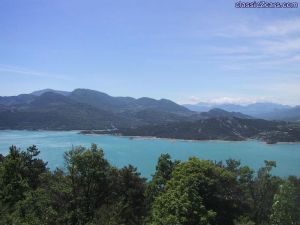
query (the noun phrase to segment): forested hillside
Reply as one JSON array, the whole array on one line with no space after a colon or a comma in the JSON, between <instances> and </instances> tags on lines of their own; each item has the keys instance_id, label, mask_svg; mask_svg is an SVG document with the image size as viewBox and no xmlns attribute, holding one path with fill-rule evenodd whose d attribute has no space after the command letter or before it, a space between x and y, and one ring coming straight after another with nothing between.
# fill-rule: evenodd
<instances>
[{"instance_id":1,"label":"forested hillside","mask_svg":"<svg viewBox=\"0 0 300 225\"><path fill-rule=\"evenodd\" d=\"M109 133L133 136L150 136L168 138L190 139L195 140L244 140L249 138L262 140L269 143L286 142L293 142L300 141L300 123L292 122L270 121L259 119L237 112L230 112L220 109L215 108L207 112L193 112L169 100L165 99L157 100L145 97L136 99L129 97L113 97L105 93L87 89L76 89L71 92L66 92L47 89L28 94L6 97L0 97L0 129L55 130L85 130L81 133L96 133L92 130L100 130L100 133Z\"/></svg>"},{"instance_id":2,"label":"forested hillside","mask_svg":"<svg viewBox=\"0 0 300 225\"><path fill-rule=\"evenodd\" d=\"M281 121L270 121L259 119L252 119L232 117L226 117L214 117L197 120L192 122L188 121L175 122L166 124L141 126L136 128L124 128L116 130L102 131L92 131L94 130L81 131L82 134L109 134L129 136L140 136L164 138L169 138L191 140L223 140L240 141L250 139L260 140L270 144L274 144L278 142L296 142L300 141L300 123L292 123Z\"/></svg>"},{"instance_id":3,"label":"forested hillside","mask_svg":"<svg viewBox=\"0 0 300 225\"><path fill-rule=\"evenodd\" d=\"M164 99L158 100L144 97L137 99L129 97L113 97L105 93L87 89L76 89L71 92L67 92L48 89L37 91L30 94L24 94L16 96L0 97L0 129L25 129L64 130L87 129L105 129L131 127L135 127L150 124L159 124L178 121L191 121L196 118L192 116L197 114L169 100Z\"/></svg>"},{"instance_id":4,"label":"forested hillside","mask_svg":"<svg viewBox=\"0 0 300 225\"><path fill-rule=\"evenodd\" d=\"M256 172L247 166L241 166L240 162L230 159L225 162L213 162L192 157L187 161L182 162L174 160L167 154L160 156L156 166L156 171L150 181L141 177L137 169L130 165L123 168L116 168L105 159L103 150L93 144L89 149L78 147L64 153L65 168L61 170L50 171L47 167L47 163L39 158L39 151L35 145L23 151L14 146L10 147L9 152L6 156L0 156L0 224L11 225L125 225L296 225L300 223L300 179L292 176L286 179L271 175L272 168L276 167L276 161L265 161L265 166Z\"/></svg>"}]
</instances>

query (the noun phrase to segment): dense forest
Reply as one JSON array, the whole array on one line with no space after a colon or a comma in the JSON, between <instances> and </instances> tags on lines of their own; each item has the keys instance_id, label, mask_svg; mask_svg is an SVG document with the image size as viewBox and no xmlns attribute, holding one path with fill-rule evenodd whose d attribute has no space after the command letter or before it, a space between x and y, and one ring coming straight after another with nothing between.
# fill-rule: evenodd
<instances>
[{"instance_id":1,"label":"dense forest","mask_svg":"<svg viewBox=\"0 0 300 225\"><path fill-rule=\"evenodd\" d=\"M141 136L163 138L168 138L190 140L221 140L240 141L250 139L256 139L270 144L274 144L280 142L300 142L300 123L290 123L282 121L270 121L259 119L252 119L232 117L214 117L212 118L203 119L191 122L184 122L182 121L158 125L150 125L133 128L125 128L105 130L84 130L79 133L84 134L108 134L128 136Z\"/></svg>"},{"instance_id":2,"label":"dense forest","mask_svg":"<svg viewBox=\"0 0 300 225\"><path fill-rule=\"evenodd\" d=\"M272 168L277 166L275 161L265 161L265 165L256 172L247 166L242 166L239 161L230 159L225 162L216 162L204 160L193 157L184 162L173 160L170 155L164 154L159 157L152 179L148 181L140 175L136 168L130 165L119 169L110 164L105 158L103 150L93 144L90 148L76 147L64 154L65 168L51 171L47 168L47 163L39 158L39 151L35 145L24 151L12 145L7 156L0 155L0 225L210 225L295 225L300 224L300 181L298 177L291 176L285 179L272 175Z\"/></svg>"}]
</instances>

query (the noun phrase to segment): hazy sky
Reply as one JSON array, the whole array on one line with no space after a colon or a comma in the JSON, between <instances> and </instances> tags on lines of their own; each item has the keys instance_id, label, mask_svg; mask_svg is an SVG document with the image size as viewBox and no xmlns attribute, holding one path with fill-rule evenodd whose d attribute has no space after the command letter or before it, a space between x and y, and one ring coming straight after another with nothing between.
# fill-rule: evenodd
<instances>
[{"instance_id":1,"label":"hazy sky","mask_svg":"<svg viewBox=\"0 0 300 225\"><path fill-rule=\"evenodd\" d=\"M202 101L231 102L275 101L290 104L300 104L300 9L235 9L233 0L187 0L28 0L0 0L0 95L14 95L44 88L71 90L78 87L99 90L114 96L168 98L181 103L190 103Z\"/></svg>"}]
</instances>

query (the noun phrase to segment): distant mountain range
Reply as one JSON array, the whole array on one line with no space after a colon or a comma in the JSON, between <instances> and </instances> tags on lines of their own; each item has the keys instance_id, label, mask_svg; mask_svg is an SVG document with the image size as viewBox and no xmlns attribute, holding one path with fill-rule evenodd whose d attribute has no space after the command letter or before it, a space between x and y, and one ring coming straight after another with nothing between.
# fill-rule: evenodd
<instances>
[{"instance_id":1,"label":"distant mountain range","mask_svg":"<svg viewBox=\"0 0 300 225\"><path fill-rule=\"evenodd\" d=\"M284 105L275 103L265 102L260 103L256 103L247 105L229 104L214 104L208 103L188 104L182 105L192 111L201 112L206 112L212 109L217 108L222 109L229 112L237 112L251 116L256 118L260 118L270 120L275 120L296 121L300 121L300 106L292 107L288 105Z\"/></svg>"},{"instance_id":2,"label":"distant mountain range","mask_svg":"<svg viewBox=\"0 0 300 225\"><path fill-rule=\"evenodd\" d=\"M300 127L298 123L294 123L274 121L269 121L255 118L254 110L248 115L242 113L248 109L255 108L254 105L239 109L244 109L244 111L231 108L227 105L226 109L234 112L227 111L221 108L208 108L206 112L195 112L183 106L166 99L157 100L145 97L136 99L131 97L114 97L102 92L86 89L76 89L72 92L68 92L49 89L45 89L28 94L23 94L16 96L0 97L0 129L27 129L64 130L88 130L84 133L92 133L96 132L129 135L133 135L165 137L202 140L209 139L236 140L242 140L248 138L256 138L264 140L270 143L274 143L278 141L300 141ZM299 113L299 107L294 108L276 105L277 109L272 111L273 119L284 119L297 120ZM262 109L256 111L269 118L271 118L270 112L261 110L268 108L260 104L255 107ZM268 104L269 109L276 106Z\"/></svg>"},{"instance_id":3,"label":"distant mountain range","mask_svg":"<svg viewBox=\"0 0 300 225\"><path fill-rule=\"evenodd\" d=\"M197 113L191 111L186 108L166 99L157 100L149 98L141 98L137 99L129 97L113 97L101 92L85 89L77 89L71 92L58 91L50 89L36 91L30 94L24 94L16 96L0 97L0 129L94 129L108 129L116 127L133 127L150 124L156 124L167 123L177 121L190 121L197 117Z\"/></svg>"},{"instance_id":4,"label":"distant mountain range","mask_svg":"<svg viewBox=\"0 0 300 225\"><path fill-rule=\"evenodd\" d=\"M134 128L139 126L168 124L173 122L184 121L189 122L201 119L218 118L224 117L229 118L237 117L238 118L252 118L241 113L230 112L220 109L213 109L208 112L201 113L192 111L167 99L163 99L157 100L145 97L136 99L131 97L114 97L102 92L86 89L76 89L70 92L48 89L44 89L27 94L23 94L16 96L0 97L0 129L53 129L57 130L84 129L100 129L123 128Z\"/></svg>"}]
</instances>

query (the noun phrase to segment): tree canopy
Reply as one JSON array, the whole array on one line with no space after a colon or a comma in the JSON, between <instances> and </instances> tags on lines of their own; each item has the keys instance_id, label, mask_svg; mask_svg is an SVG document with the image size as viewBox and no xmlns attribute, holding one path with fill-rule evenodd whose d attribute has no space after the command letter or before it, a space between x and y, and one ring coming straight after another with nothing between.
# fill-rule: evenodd
<instances>
[{"instance_id":1,"label":"tree canopy","mask_svg":"<svg viewBox=\"0 0 300 225\"><path fill-rule=\"evenodd\" d=\"M64 156L65 168L51 171L47 168L47 163L39 158L39 151L36 146L31 146L24 151L15 146L11 146L6 156L0 156L0 224L12 225L156 225L300 225L300 178L293 176L285 179L272 175L272 170L277 164L273 161L265 161L265 166L259 169L256 174L250 167L244 166L238 161L230 159L225 162L214 162L193 157L183 162L172 160L170 155L164 154L159 157L155 172L150 180L143 178L136 168L131 165L120 168L116 168L105 159L104 151L93 143L90 148L76 147L66 152Z\"/></svg>"}]
</instances>

